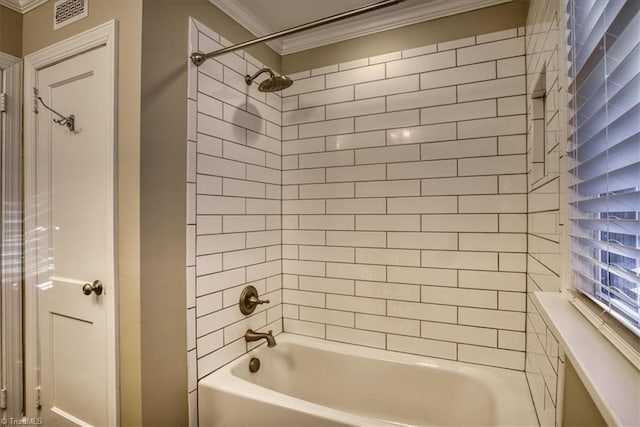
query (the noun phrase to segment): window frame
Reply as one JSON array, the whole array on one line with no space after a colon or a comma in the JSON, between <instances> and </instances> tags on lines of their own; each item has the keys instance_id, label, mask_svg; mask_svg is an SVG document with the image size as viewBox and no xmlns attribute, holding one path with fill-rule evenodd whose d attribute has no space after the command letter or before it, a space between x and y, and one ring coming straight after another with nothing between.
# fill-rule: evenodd
<instances>
[{"instance_id":1,"label":"window frame","mask_svg":"<svg viewBox=\"0 0 640 427\"><path fill-rule=\"evenodd\" d=\"M570 100L572 95L569 91L569 85L571 77L569 73L569 64L571 60L569 56L570 48L567 33L570 22L570 5L573 0L562 0L566 11L561 28L560 40L565 41L561 54L565 61L561 61L563 68L561 72L565 79L564 97L568 102L560 104L564 106L563 122L567 125L563 126L565 150L561 158L560 189L560 219L562 254L562 273L561 277L562 289L577 310L581 312L587 320L609 340L636 368L640 370L640 330L626 324L625 319L610 312L604 303L582 292L572 278L574 265L571 249L571 234L570 230L571 218L570 210L572 209L569 198L571 179L570 166L572 160L568 154L571 148L570 129Z\"/></svg>"}]
</instances>

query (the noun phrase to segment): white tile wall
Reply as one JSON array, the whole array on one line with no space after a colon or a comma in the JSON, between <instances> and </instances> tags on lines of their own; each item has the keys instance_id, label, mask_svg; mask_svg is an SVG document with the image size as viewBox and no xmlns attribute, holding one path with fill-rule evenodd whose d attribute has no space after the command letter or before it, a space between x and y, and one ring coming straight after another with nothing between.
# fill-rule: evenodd
<instances>
[{"instance_id":1,"label":"white tile wall","mask_svg":"<svg viewBox=\"0 0 640 427\"><path fill-rule=\"evenodd\" d=\"M386 349L521 370L526 367L537 408L557 395L552 383L558 344L540 318L527 304L526 289L546 289L557 285L558 263L547 254L557 248L558 216L547 211L554 206L548 197L527 197L527 107L526 77L524 31L518 28L295 73L295 84L280 94L265 95L244 86L241 76L260 65L234 53L209 61L192 73L189 85L187 272L188 357L190 402L197 404L196 380L248 351L242 336L247 327L265 328ZM251 283L274 302L245 319L234 305L244 284ZM196 22L190 34L192 49L214 50L220 36ZM532 2L530 19L544 20L545 4L557 1ZM529 56L544 46L531 36L536 48L527 43ZM559 187L548 182L540 194Z\"/></svg>"},{"instance_id":2,"label":"white tile wall","mask_svg":"<svg viewBox=\"0 0 640 427\"><path fill-rule=\"evenodd\" d=\"M288 139L283 144L283 216L284 330L291 332L386 349L524 370L527 187L526 182L526 93L524 37L515 29L330 66L301 73L301 79L285 92L283 121Z\"/></svg>"},{"instance_id":3,"label":"white tile wall","mask_svg":"<svg viewBox=\"0 0 640 427\"><path fill-rule=\"evenodd\" d=\"M189 387L190 425L197 425L197 380L249 350L242 336L247 328L282 330L281 219L281 152L280 129L282 120L286 125L324 119L324 106L317 110L296 110L283 116L279 94L264 95L244 83L243 75L262 65L248 62L239 51L207 61L199 69L190 64L189 81L188 164L187 267L188 381ZM192 21L190 27L190 51L209 51L219 48L220 36L200 23ZM270 305L262 306L249 316L242 315L237 306L239 294L246 284L254 285L263 297L271 299ZM305 89L302 83L297 89Z\"/></svg>"},{"instance_id":4,"label":"white tile wall","mask_svg":"<svg viewBox=\"0 0 640 427\"><path fill-rule=\"evenodd\" d=\"M525 107L529 117L527 128L528 198L527 223L528 227L527 282L528 293L539 291L559 292L561 286L560 278L562 274L560 238L564 225L561 221L559 192L561 179L556 168L548 168L547 176L536 167L542 165L533 163L533 103L530 95L541 69L546 69L547 109L546 115L551 118L564 117L563 110L566 103L566 77L562 77L565 39L563 30L565 17L564 2L559 0L543 0L530 3L526 32L526 67L527 89L523 106L519 98L503 98L502 108L518 111ZM556 409L558 386L559 358L557 341L539 313L532 299L527 297L526 360L526 373L537 414L542 426L562 426L562 419L555 415L562 413L561 408ZM505 76L515 73L522 74L525 64L512 60L499 60L498 75ZM548 137L561 141L566 124L561 120L547 132ZM545 160L556 165L564 159L559 153L565 151L554 149ZM521 346L522 337L502 336L502 342L513 347ZM523 304L505 295L504 304Z\"/></svg>"},{"instance_id":5,"label":"white tile wall","mask_svg":"<svg viewBox=\"0 0 640 427\"><path fill-rule=\"evenodd\" d=\"M342 103L333 105L327 105L326 110L327 119L332 119L345 117L365 115L383 112L385 111L385 101L384 97L377 97L379 98L374 98Z\"/></svg>"}]
</instances>

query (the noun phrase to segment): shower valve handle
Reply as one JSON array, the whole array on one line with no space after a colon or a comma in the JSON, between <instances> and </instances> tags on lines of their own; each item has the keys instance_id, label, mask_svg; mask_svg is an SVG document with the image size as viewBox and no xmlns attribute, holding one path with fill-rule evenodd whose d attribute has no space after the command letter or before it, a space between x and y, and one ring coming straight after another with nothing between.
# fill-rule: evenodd
<instances>
[{"instance_id":1,"label":"shower valve handle","mask_svg":"<svg viewBox=\"0 0 640 427\"><path fill-rule=\"evenodd\" d=\"M262 300L254 296L250 296L249 298L249 302L252 304L259 304L270 303L270 300L268 299Z\"/></svg>"},{"instance_id":2,"label":"shower valve handle","mask_svg":"<svg viewBox=\"0 0 640 427\"><path fill-rule=\"evenodd\" d=\"M249 285L244 288L241 294L239 300L239 307L241 312L246 315L251 314L255 310L257 305L268 303L271 302L267 299L261 300L259 296L257 289L253 286Z\"/></svg>"}]
</instances>

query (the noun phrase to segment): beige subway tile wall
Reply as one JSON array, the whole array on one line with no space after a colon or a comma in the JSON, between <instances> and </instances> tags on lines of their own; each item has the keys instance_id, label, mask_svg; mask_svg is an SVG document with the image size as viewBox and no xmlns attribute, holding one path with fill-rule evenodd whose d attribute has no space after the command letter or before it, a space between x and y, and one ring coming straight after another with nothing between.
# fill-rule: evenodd
<instances>
[{"instance_id":1,"label":"beige subway tile wall","mask_svg":"<svg viewBox=\"0 0 640 427\"><path fill-rule=\"evenodd\" d=\"M526 258L527 244L526 84L524 28L513 29L296 73L294 86L283 91L283 314L285 331L360 345L521 370L525 363Z\"/></svg>"}]
</instances>

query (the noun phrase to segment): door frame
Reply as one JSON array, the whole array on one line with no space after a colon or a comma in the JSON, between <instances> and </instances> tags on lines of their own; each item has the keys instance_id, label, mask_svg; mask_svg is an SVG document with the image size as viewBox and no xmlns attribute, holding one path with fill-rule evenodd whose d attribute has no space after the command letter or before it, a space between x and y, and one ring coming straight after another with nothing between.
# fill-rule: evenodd
<instances>
[{"instance_id":1,"label":"door frame","mask_svg":"<svg viewBox=\"0 0 640 427\"><path fill-rule=\"evenodd\" d=\"M32 270L36 263L35 250L37 245L30 237L36 226L36 206L33 202L36 192L36 122L35 113L37 109L36 98L32 90L37 86L39 70L83 53L103 46L107 49L109 81L109 96L107 100L112 115L103 118L109 123L108 142L112 144L111 159L105 159L113 165L110 190L111 208L109 212L112 226L110 248L113 257L110 261L110 277L105 278L105 283L113 283L113 289L107 288L105 293L107 316L107 339L108 417L109 425L118 425L119 418L117 314L117 300L118 290L116 268L117 270L116 229L115 213L117 208L115 191L116 175L116 132L117 20L110 21L26 56L24 60L24 218L25 284L24 291L25 305L25 410L27 417L38 417L39 408L40 364L37 337L38 330L37 303L37 272Z\"/></svg>"},{"instance_id":2,"label":"door frame","mask_svg":"<svg viewBox=\"0 0 640 427\"><path fill-rule=\"evenodd\" d=\"M22 235L22 146L21 141L22 105L22 71L20 58L0 52L0 92L4 91L7 95L6 113L0 113L0 117L2 133L0 137L0 164L2 180L0 186L0 202L2 206L0 237L0 251L3 255L1 261L0 283L2 288L0 294L0 335L2 342L0 374L0 387L5 395L5 409L0 411L5 417L19 418L22 414L22 394L23 380L22 357L22 249L16 250L16 246ZM11 205L10 213L4 208Z\"/></svg>"}]
</instances>

